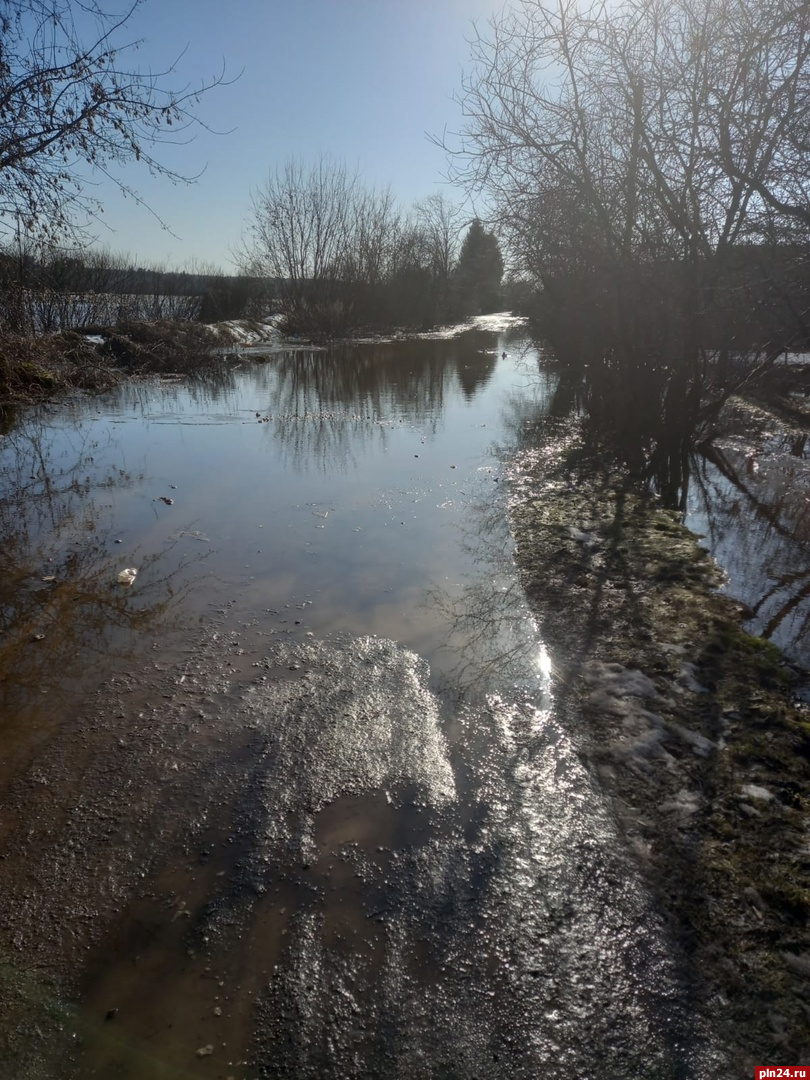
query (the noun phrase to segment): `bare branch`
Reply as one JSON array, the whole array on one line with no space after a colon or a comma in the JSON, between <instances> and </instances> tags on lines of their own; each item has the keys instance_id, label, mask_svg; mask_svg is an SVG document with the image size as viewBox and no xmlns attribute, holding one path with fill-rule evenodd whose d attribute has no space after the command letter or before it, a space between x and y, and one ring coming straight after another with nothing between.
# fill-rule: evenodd
<instances>
[{"instance_id":1,"label":"bare branch","mask_svg":"<svg viewBox=\"0 0 810 1080\"><path fill-rule=\"evenodd\" d=\"M114 167L138 160L150 172L176 183L192 183L194 179L163 164L158 153L159 146L188 141L196 128L204 127L196 112L202 96L211 89L226 82L223 71L195 89L172 85L176 65L155 73L126 65L121 60L141 43L120 38L142 0L135 0L119 17L105 11L96 0L6 0L0 7L0 226L10 232L20 223L26 230L39 230L54 236L76 234L82 218L95 217L102 208L79 180L76 167L82 163L112 179L126 194L140 199L129 185L118 179ZM74 10L80 12L84 42L74 19Z\"/></svg>"}]
</instances>

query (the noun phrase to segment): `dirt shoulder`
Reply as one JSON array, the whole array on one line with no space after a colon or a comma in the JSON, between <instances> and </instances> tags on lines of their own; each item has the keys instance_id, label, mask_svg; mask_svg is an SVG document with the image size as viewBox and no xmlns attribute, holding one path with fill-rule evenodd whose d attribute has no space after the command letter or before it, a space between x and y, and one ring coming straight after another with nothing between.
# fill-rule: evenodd
<instances>
[{"instance_id":1,"label":"dirt shoulder","mask_svg":"<svg viewBox=\"0 0 810 1080\"><path fill-rule=\"evenodd\" d=\"M716 591L720 572L677 516L630 484L620 470L585 455L580 432L567 421L555 432L538 435L538 450L526 456L514 474L511 512L519 571L558 668L558 703L584 719L587 756L614 802L616 817L682 948L684 976L695 989L695 1002L739 1049L741 1076L753 1075L753 1063L792 1064L810 1062L810 845L807 838L810 801L810 712L797 695L806 678L765 641L742 632L743 608Z\"/></svg>"}]
</instances>

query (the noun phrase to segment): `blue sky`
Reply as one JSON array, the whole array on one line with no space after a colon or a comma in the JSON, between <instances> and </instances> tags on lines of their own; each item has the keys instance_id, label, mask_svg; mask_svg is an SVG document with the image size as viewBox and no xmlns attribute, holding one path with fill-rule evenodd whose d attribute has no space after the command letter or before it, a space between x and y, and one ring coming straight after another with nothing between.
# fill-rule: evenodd
<instances>
[{"instance_id":1,"label":"blue sky","mask_svg":"<svg viewBox=\"0 0 810 1080\"><path fill-rule=\"evenodd\" d=\"M127 27L127 37L145 39L135 57L139 67L157 70L186 50L179 62L176 83L195 85L220 73L224 61L227 78L242 75L232 84L214 89L200 102L199 115L218 135L199 130L191 145L162 148L160 159L187 175L205 170L194 186L173 186L164 179L152 179L144 169L127 170L125 176L176 235L166 232L146 209L122 197L106 182L95 191L105 206L99 244L135 255L144 263L155 260L181 267L191 259L229 266L249 210L250 194L274 168L293 155L309 162L324 153L357 167L368 184L388 185L406 205L439 189L454 194L442 181L447 159L425 135L459 128L459 111L451 96L459 89L462 69L468 62L473 19L482 23L503 6L499 0L148 0Z\"/></svg>"}]
</instances>

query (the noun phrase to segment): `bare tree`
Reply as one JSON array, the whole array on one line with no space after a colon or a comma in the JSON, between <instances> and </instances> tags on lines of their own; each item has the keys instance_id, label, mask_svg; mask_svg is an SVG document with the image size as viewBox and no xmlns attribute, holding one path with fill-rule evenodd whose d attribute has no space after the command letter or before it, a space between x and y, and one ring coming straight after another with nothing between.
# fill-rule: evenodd
<instances>
[{"instance_id":1,"label":"bare tree","mask_svg":"<svg viewBox=\"0 0 810 1080\"><path fill-rule=\"evenodd\" d=\"M114 166L138 160L151 172L176 182L193 180L161 162L158 152L162 143L182 141L199 121L195 111L202 94L224 80L222 74L195 88L173 87L174 68L155 73L130 66L124 58L139 44L122 38L142 0L132 0L120 15L111 14L96 0L6 0L0 6L0 227L12 232L17 221L27 230L62 235L76 232L85 217L94 215L99 208L77 174L76 166L83 164L112 179L127 194L142 202L136 191L112 172Z\"/></svg>"},{"instance_id":2,"label":"bare tree","mask_svg":"<svg viewBox=\"0 0 810 1080\"><path fill-rule=\"evenodd\" d=\"M401 230L400 213L389 190L365 187L356 173L349 173L345 165L322 156L313 166L291 160L270 175L262 189L253 195L251 213L238 259L244 271L258 277L274 279L289 319L295 324L326 335L342 332L349 326L374 318L374 304L380 304L379 291L390 277Z\"/></svg>"},{"instance_id":3,"label":"bare tree","mask_svg":"<svg viewBox=\"0 0 810 1080\"><path fill-rule=\"evenodd\" d=\"M457 259L460 212L442 195L434 195L417 204L410 213L400 208L389 189L365 185L357 173L350 173L344 164L324 156L311 165L293 159L272 172L262 188L254 193L241 249L235 254L244 274L271 281L291 330L331 338L359 328L428 327L447 318L450 310L450 283Z\"/></svg>"},{"instance_id":4,"label":"bare tree","mask_svg":"<svg viewBox=\"0 0 810 1080\"><path fill-rule=\"evenodd\" d=\"M776 0L625 0L617 6L600 2L586 9L576 0L558 0L552 7L534 0L520 0L518 6L491 20L488 37L480 33L472 43L473 68L461 91L466 124L453 164L455 179L489 194L519 256L542 275L562 258L568 267L576 259L591 267L596 258L680 257L705 259L724 247L764 237L775 213L810 224L810 184L805 163L810 146L810 4Z\"/></svg>"},{"instance_id":5,"label":"bare tree","mask_svg":"<svg viewBox=\"0 0 810 1080\"><path fill-rule=\"evenodd\" d=\"M357 177L349 174L344 165L322 157L312 168L299 161L291 160L268 176L264 186L253 195L251 213L239 258L243 266L257 276L277 279L291 309L296 310L314 298L323 303L332 298L335 276L346 251L358 185Z\"/></svg>"},{"instance_id":6,"label":"bare tree","mask_svg":"<svg viewBox=\"0 0 810 1080\"><path fill-rule=\"evenodd\" d=\"M373 287L382 284L388 276L401 227L401 215L390 189L364 188L358 181L353 194L344 250L334 267L337 276L348 282L352 281Z\"/></svg>"},{"instance_id":7,"label":"bare tree","mask_svg":"<svg viewBox=\"0 0 810 1080\"><path fill-rule=\"evenodd\" d=\"M707 432L732 375L728 361L734 349L761 348L766 362L795 334L803 319L784 324L776 340L775 321L761 312L778 304L786 317L791 304L777 295L776 275L755 270L778 261L773 244L782 243L783 258L810 240L810 186L806 166L810 140L810 4L788 0L630 0L586 6L577 0L517 0L472 40L472 68L461 87L465 124L451 162L455 179L487 195L514 262L540 286L545 327L567 355L588 364L591 385L603 379L592 405L602 400L604 415L635 415L641 428L660 440L665 426ZM793 297L794 315L807 302Z\"/></svg>"},{"instance_id":8,"label":"bare tree","mask_svg":"<svg viewBox=\"0 0 810 1080\"><path fill-rule=\"evenodd\" d=\"M456 263L460 247L460 235L464 222L464 217L460 208L441 193L435 193L415 203L414 212L417 225L427 237L433 271L438 280L448 282Z\"/></svg>"},{"instance_id":9,"label":"bare tree","mask_svg":"<svg viewBox=\"0 0 810 1080\"><path fill-rule=\"evenodd\" d=\"M725 42L726 78L717 85L711 106L721 166L732 182L749 191L771 212L798 221L805 229L810 227L810 179L807 168L810 139L810 10L809 4L774 0L758 4L750 0L728 0L728 12L723 27Z\"/></svg>"}]
</instances>

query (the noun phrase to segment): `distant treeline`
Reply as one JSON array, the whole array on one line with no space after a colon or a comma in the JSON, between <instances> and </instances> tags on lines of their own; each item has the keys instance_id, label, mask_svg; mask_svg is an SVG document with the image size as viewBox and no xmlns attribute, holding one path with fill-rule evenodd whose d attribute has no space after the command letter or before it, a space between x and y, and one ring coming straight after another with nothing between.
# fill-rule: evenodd
<instances>
[{"instance_id":1,"label":"distant treeline","mask_svg":"<svg viewBox=\"0 0 810 1080\"><path fill-rule=\"evenodd\" d=\"M288 191L283 192L287 216L263 203L263 247L256 240L240 274L230 275L205 264L178 271L157 265L139 266L130 257L105 250L0 250L0 327L18 333L39 333L119 324L136 320L196 320L205 323L282 313L288 332L319 338L336 338L355 331L401 327L422 329L503 306L503 263L497 239L474 218L461 241L463 226L459 211L439 195L424 201L409 215L402 215L387 197L363 190L356 182L316 199L311 191L298 192L301 203L290 219Z\"/></svg>"},{"instance_id":2,"label":"distant treeline","mask_svg":"<svg viewBox=\"0 0 810 1080\"><path fill-rule=\"evenodd\" d=\"M123 321L172 319L212 322L259 314L279 289L273 281L260 281L245 275L227 275L215 267L203 266L184 271L170 270L158 265L138 266L127 256L105 250L71 251L54 248L36 252L7 250L0 252L0 327L17 332L44 332L115 324Z\"/></svg>"}]
</instances>

